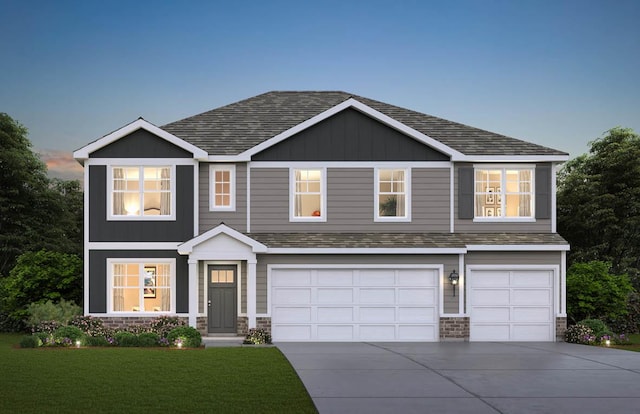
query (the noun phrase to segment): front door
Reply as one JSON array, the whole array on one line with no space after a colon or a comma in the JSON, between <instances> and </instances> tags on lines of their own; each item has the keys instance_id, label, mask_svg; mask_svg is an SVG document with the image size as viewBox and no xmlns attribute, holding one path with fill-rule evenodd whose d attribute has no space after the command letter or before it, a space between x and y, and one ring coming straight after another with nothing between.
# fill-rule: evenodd
<instances>
[{"instance_id":1,"label":"front door","mask_svg":"<svg viewBox=\"0 0 640 414\"><path fill-rule=\"evenodd\" d=\"M208 265L207 271L208 277L208 332L213 333L236 333L237 315L237 267L233 265Z\"/></svg>"}]
</instances>

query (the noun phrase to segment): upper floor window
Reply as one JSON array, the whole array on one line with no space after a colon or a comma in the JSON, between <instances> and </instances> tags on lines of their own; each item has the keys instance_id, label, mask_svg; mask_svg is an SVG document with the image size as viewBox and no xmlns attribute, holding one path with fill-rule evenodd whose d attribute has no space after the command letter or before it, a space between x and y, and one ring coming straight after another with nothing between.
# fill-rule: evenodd
<instances>
[{"instance_id":1,"label":"upper floor window","mask_svg":"<svg viewBox=\"0 0 640 414\"><path fill-rule=\"evenodd\" d=\"M391 220L396 221L409 219L409 211L410 201L409 192L410 174L408 169L376 169L375 200L376 210L375 220L380 221Z\"/></svg>"},{"instance_id":2,"label":"upper floor window","mask_svg":"<svg viewBox=\"0 0 640 414\"><path fill-rule=\"evenodd\" d=\"M475 218L534 218L533 208L534 198L534 190L533 185L534 167L513 168L475 168Z\"/></svg>"},{"instance_id":3,"label":"upper floor window","mask_svg":"<svg viewBox=\"0 0 640 414\"><path fill-rule=\"evenodd\" d=\"M212 165L210 168L210 210L223 211L235 211L235 165Z\"/></svg>"},{"instance_id":4,"label":"upper floor window","mask_svg":"<svg viewBox=\"0 0 640 414\"><path fill-rule=\"evenodd\" d=\"M325 169L291 169L291 183L291 212L290 217L292 221L326 221L326 194Z\"/></svg>"},{"instance_id":5,"label":"upper floor window","mask_svg":"<svg viewBox=\"0 0 640 414\"><path fill-rule=\"evenodd\" d=\"M153 259L148 261L143 259L109 259L108 264L110 280L109 307L109 312L172 312L174 307L172 303L175 274L175 259Z\"/></svg>"},{"instance_id":6,"label":"upper floor window","mask_svg":"<svg viewBox=\"0 0 640 414\"><path fill-rule=\"evenodd\" d=\"M110 217L114 219L169 219L175 217L175 189L174 168L167 166L123 166L119 167L112 167L111 172L112 189L111 196Z\"/></svg>"}]
</instances>

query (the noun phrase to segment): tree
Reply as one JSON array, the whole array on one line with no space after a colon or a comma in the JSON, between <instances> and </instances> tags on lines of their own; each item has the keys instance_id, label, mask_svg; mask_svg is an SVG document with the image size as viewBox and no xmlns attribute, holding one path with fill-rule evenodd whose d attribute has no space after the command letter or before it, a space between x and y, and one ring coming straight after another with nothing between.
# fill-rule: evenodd
<instances>
[{"instance_id":1,"label":"tree","mask_svg":"<svg viewBox=\"0 0 640 414\"><path fill-rule=\"evenodd\" d=\"M613 321L627 314L627 301L633 289L627 275L613 275L609 273L610 264L598 260L586 263L575 263L567 270L567 312L569 319L576 323L584 319L597 319Z\"/></svg>"},{"instance_id":2,"label":"tree","mask_svg":"<svg viewBox=\"0 0 640 414\"><path fill-rule=\"evenodd\" d=\"M28 304L49 301L58 302L62 299L70 300L78 304L82 303L82 282L83 262L77 255L42 250L37 252L27 252L18 257L17 263L8 276L0 280L0 304L5 317L9 320L12 328L18 327L26 319Z\"/></svg>"},{"instance_id":3,"label":"tree","mask_svg":"<svg viewBox=\"0 0 640 414\"><path fill-rule=\"evenodd\" d=\"M640 288L638 277L640 273L640 136L630 129L620 128L613 128L603 137L591 143L590 152L568 162L559 175L557 204L558 210L558 232L572 244L568 263L585 262L595 260L611 262L613 273L619 274L628 273L636 286Z\"/></svg>"}]
</instances>

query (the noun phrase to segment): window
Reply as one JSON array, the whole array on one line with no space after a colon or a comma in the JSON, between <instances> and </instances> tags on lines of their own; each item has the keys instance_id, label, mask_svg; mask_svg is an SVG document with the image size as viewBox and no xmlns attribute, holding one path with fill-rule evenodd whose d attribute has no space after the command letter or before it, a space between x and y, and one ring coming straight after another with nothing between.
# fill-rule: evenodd
<instances>
[{"instance_id":1,"label":"window","mask_svg":"<svg viewBox=\"0 0 640 414\"><path fill-rule=\"evenodd\" d=\"M291 221L326 221L326 208L325 195L326 188L324 179L325 169L293 169L291 173Z\"/></svg>"},{"instance_id":2,"label":"window","mask_svg":"<svg viewBox=\"0 0 640 414\"><path fill-rule=\"evenodd\" d=\"M110 272L110 312L170 312L174 309L172 297L175 264L175 260L157 260L144 261L121 259L108 260Z\"/></svg>"},{"instance_id":3,"label":"window","mask_svg":"<svg viewBox=\"0 0 640 414\"><path fill-rule=\"evenodd\" d=\"M174 217L175 188L173 167L165 166L124 166L120 167L113 167L111 171L111 178L112 184L110 218L121 219L165 219Z\"/></svg>"},{"instance_id":4,"label":"window","mask_svg":"<svg viewBox=\"0 0 640 414\"><path fill-rule=\"evenodd\" d=\"M475 218L514 218L533 218L533 202L534 196L533 182L534 170L531 166L527 168L501 168L475 169Z\"/></svg>"},{"instance_id":5,"label":"window","mask_svg":"<svg viewBox=\"0 0 640 414\"><path fill-rule=\"evenodd\" d=\"M408 169L376 169L376 176L375 200L376 208L376 221L380 221L391 220L396 221L409 219L409 207L410 203L409 196L409 190L410 174Z\"/></svg>"},{"instance_id":6,"label":"window","mask_svg":"<svg viewBox=\"0 0 640 414\"><path fill-rule=\"evenodd\" d=\"M212 165L210 169L210 210L223 211L235 211L235 165Z\"/></svg>"}]
</instances>

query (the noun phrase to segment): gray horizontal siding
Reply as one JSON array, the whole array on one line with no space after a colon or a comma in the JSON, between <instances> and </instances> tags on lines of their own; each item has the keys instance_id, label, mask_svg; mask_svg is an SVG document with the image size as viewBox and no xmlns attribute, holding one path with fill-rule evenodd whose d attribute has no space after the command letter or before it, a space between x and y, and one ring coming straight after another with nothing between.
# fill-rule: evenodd
<instances>
[{"instance_id":1,"label":"gray horizontal siding","mask_svg":"<svg viewBox=\"0 0 640 414\"><path fill-rule=\"evenodd\" d=\"M459 169L464 166L471 168L472 164L456 164L455 168L454 189L455 198L454 205L454 224L456 233L542 233L551 232L551 219L538 219L534 222L523 222L501 223L498 222L484 223L473 222L473 218L467 219L459 219Z\"/></svg>"},{"instance_id":2,"label":"gray horizontal siding","mask_svg":"<svg viewBox=\"0 0 640 414\"><path fill-rule=\"evenodd\" d=\"M454 268L458 269L458 255L453 255L258 255L256 271L257 295L257 313L267 313L267 265L271 264L316 265L324 265L333 264L349 266L351 265L374 264L396 265L403 264L423 264L444 265L444 274L448 275ZM444 291L444 308L446 313L458 313L458 297L452 297L452 290L447 282Z\"/></svg>"},{"instance_id":3,"label":"gray horizontal siding","mask_svg":"<svg viewBox=\"0 0 640 414\"><path fill-rule=\"evenodd\" d=\"M246 164L237 164L235 169L236 179L235 198L236 210L232 212L218 211L210 211L210 164L208 163L201 163L199 169L199 233L201 234L217 226L222 222L236 230L242 232L246 232L247 196L247 169Z\"/></svg>"},{"instance_id":4,"label":"gray horizontal siding","mask_svg":"<svg viewBox=\"0 0 640 414\"><path fill-rule=\"evenodd\" d=\"M561 252L470 252L465 255L465 264L468 265L561 265Z\"/></svg>"},{"instance_id":5,"label":"gray horizontal siding","mask_svg":"<svg viewBox=\"0 0 640 414\"><path fill-rule=\"evenodd\" d=\"M374 222L374 168L327 168L327 221L322 223L296 222L289 222L289 170L285 168L251 168L251 232L437 232L449 232L449 188L449 169L441 169L415 168L411 170L412 179L411 202L412 222Z\"/></svg>"}]
</instances>

